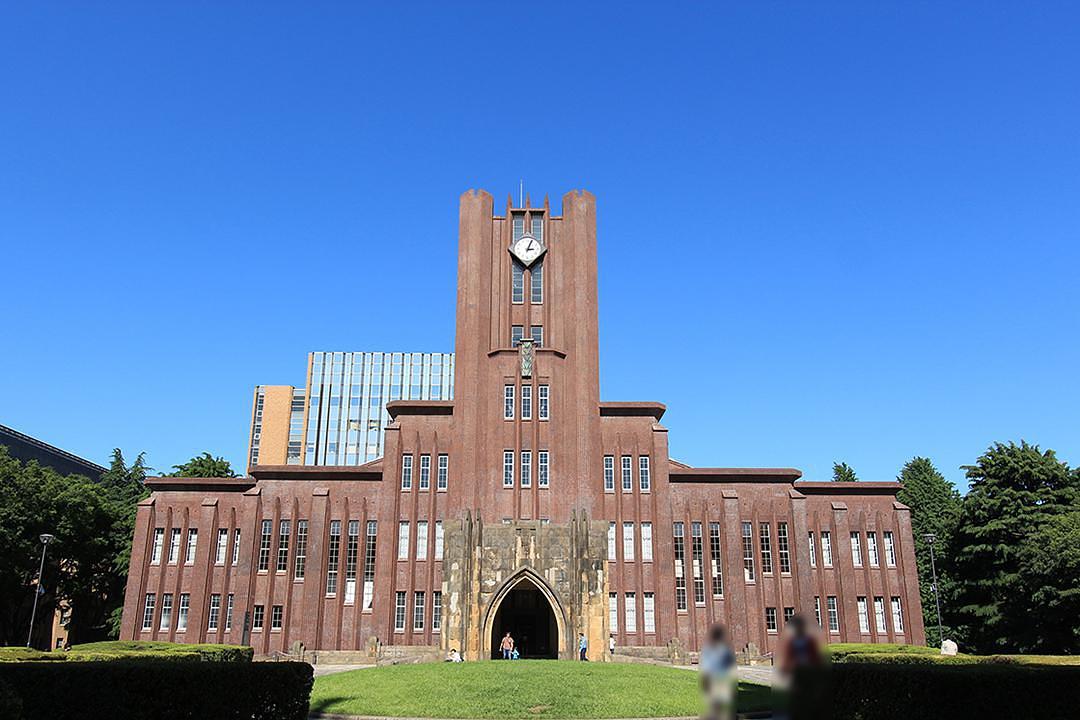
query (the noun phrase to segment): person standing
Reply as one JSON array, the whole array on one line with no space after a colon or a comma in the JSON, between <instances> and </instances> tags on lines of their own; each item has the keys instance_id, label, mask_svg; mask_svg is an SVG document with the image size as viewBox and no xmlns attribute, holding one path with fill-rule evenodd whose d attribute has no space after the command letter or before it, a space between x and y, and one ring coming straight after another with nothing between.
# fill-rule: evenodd
<instances>
[{"instance_id":1,"label":"person standing","mask_svg":"<svg viewBox=\"0 0 1080 720\"><path fill-rule=\"evenodd\" d=\"M507 631L503 639L502 639L500 647L502 652L502 657L505 661L511 659L511 655L514 648L514 641L509 631Z\"/></svg>"},{"instance_id":2,"label":"person standing","mask_svg":"<svg viewBox=\"0 0 1080 720\"><path fill-rule=\"evenodd\" d=\"M579 633L579 659L582 661L587 661L587 641L584 633Z\"/></svg>"},{"instance_id":3,"label":"person standing","mask_svg":"<svg viewBox=\"0 0 1080 720\"><path fill-rule=\"evenodd\" d=\"M615 651L616 642L613 633L609 637L609 654L613 656Z\"/></svg>"},{"instance_id":4,"label":"person standing","mask_svg":"<svg viewBox=\"0 0 1080 720\"><path fill-rule=\"evenodd\" d=\"M723 626L717 624L710 629L708 643L701 653L699 663L707 712L705 717L709 720L731 720L734 716L734 705L736 685L736 678L734 670L736 659L734 652L726 641L726 632Z\"/></svg>"}]
</instances>

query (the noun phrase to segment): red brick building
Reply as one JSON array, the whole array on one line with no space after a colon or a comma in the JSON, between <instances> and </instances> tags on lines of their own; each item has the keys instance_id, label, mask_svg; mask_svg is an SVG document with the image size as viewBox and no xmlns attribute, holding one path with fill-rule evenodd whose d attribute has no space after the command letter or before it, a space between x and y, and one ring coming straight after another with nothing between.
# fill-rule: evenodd
<instances>
[{"instance_id":1,"label":"red brick building","mask_svg":"<svg viewBox=\"0 0 1080 720\"><path fill-rule=\"evenodd\" d=\"M140 505L124 613L124 639L251 643L258 654L287 649L298 640L311 650L362 650L372 645L458 647L468 659L490 656L503 632L511 632L526 656L572 657L579 631L589 637L590 657L601 658L611 632L624 652L665 653L672 642L695 651L710 623L727 624L736 646L773 650L787 616L801 612L832 641L924 642L909 511L896 500L896 482L804 482L794 469L693 468L670 459L662 403L601 401L599 394L596 205L592 194L574 191L563 197L561 217L552 215L549 205L495 211L491 194L469 190L460 202L454 401L391 401L383 458L356 467L260 465L242 479L159 478L148 482L154 493Z\"/></svg>"}]
</instances>

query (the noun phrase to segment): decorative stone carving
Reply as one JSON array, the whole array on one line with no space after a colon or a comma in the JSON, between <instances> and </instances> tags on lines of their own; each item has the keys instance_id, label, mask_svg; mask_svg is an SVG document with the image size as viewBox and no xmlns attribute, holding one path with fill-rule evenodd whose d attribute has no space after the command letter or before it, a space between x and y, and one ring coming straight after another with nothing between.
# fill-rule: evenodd
<instances>
[{"instance_id":1,"label":"decorative stone carving","mask_svg":"<svg viewBox=\"0 0 1080 720\"><path fill-rule=\"evenodd\" d=\"M522 378L531 378L533 373L534 355L533 340L530 338L521 338L519 345L519 353L521 365L520 372Z\"/></svg>"}]
</instances>

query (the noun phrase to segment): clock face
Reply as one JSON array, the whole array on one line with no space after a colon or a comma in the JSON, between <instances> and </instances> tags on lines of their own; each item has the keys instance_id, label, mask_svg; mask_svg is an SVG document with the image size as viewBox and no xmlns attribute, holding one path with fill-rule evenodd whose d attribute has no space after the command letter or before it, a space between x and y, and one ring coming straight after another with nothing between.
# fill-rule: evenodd
<instances>
[{"instance_id":1,"label":"clock face","mask_svg":"<svg viewBox=\"0 0 1080 720\"><path fill-rule=\"evenodd\" d=\"M526 234L520 237L510 248L511 253L527 268L540 257L545 251L543 244L531 235Z\"/></svg>"}]
</instances>

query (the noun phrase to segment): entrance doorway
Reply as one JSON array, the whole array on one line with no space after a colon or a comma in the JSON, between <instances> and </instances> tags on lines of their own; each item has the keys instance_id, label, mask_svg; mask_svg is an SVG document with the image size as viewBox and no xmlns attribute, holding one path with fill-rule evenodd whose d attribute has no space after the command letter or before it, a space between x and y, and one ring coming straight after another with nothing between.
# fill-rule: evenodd
<instances>
[{"instance_id":1,"label":"entrance doorway","mask_svg":"<svg viewBox=\"0 0 1080 720\"><path fill-rule=\"evenodd\" d=\"M555 614L546 596L529 579L523 579L502 599L493 622L491 642L492 658L501 658L501 642L506 633L510 633L522 658L558 658L558 630Z\"/></svg>"}]
</instances>

